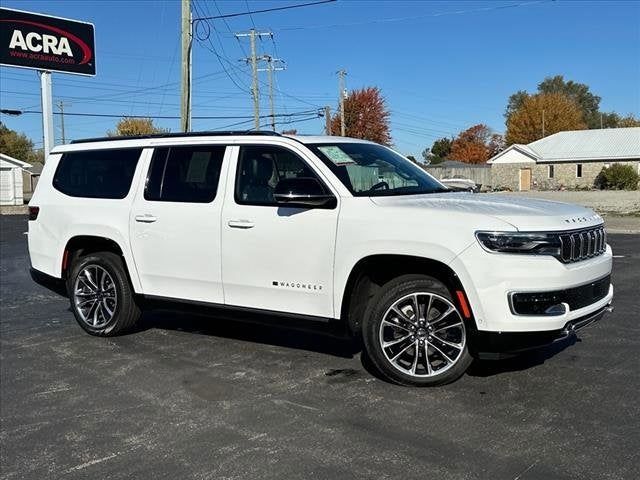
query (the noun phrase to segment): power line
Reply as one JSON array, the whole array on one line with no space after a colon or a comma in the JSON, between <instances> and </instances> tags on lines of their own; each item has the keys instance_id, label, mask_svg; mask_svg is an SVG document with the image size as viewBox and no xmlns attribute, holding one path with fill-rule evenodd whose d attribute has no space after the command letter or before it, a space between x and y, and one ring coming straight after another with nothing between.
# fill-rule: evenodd
<instances>
[{"instance_id":1,"label":"power line","mask_svg":"<svg viewBox=\"0 0 640 480\"><path fill-rule=\"evenodd\" d=\"M476 8L463 10L438 12L434 13L401 17L377 19L355 22L318 25L294 26L286 26L274 29L280 31L314 29L324 28L345 27L359 26L380 23L400 22L432 17L438 17L450 15L456 15L489 11L527 6L543 3L548 3L556 0L536 0L532 1L528 1L511 4Z\"/></svg>"},{"instance_id":2,"label":"power line","mask_svg":"<svg viewBox=\"0 0 640 480\"><path fill-rule=\"evenodd\" d=\"M247 15L270 12L275 11L279 11L310 6L318 5L323 4L335 2L337 0L322 0L318 1L309 3L292 5L281 7L277 7L266 9L257 10L244 12L240 12L215 16L205 17L201 17L193 19L193 21L210 20L228 18Z\"/></svg>"},{"instance_id":3,"label":"power line","mask_svg":"<svg viewBox=\"0 0 640 480\"><path fill-rule=\"evenodd\" d=\"M91 113L81 112L53 112L54 115L76 116L83 117L125 118L178 119L182 118L179 116L170 116L114 114ZM42 114L42 111L32 110L4 109L0 109L0 113L15 116L25 114ZM211 119L252 119L255 117L248 115L241 116L194 116L191 118L204 120ZM273 115L277 117L289 118L298 116L307 115L314 113L318 114L317 111L308 110L299 112L287 113L277 113ZM263 115L259 118L270 118L272 115Z\"/></svg>"}]
</instances>

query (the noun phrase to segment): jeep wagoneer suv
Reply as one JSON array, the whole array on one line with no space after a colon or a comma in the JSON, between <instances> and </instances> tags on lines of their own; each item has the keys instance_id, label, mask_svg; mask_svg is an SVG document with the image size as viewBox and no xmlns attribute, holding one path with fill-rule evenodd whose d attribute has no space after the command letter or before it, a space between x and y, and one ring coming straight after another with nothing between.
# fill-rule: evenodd
<instances>
[{"instance_id":1,"label":"jeep wagoneer suv","mask_svg":"<svg viewBox=\"0 0 640 480\"><path fill-rule=\"evenodd\" d=\"M450 191L424 171L387 147L352 138L287 136L266 132L216 132L78 141L52 150L30 204L28 239L33 278L44 284L63 283L78 324L91 335L110 336L132 329L148 299L187 303L322 321L342 321L362 342L365 353L384 377L398 384L428 386L451 382L464 373L474 356L494 357L549 343L600 318L609 306L614 292L610 282L612 259L601 217L582 207L562 203Z\"/></svg>"}]
</instances>

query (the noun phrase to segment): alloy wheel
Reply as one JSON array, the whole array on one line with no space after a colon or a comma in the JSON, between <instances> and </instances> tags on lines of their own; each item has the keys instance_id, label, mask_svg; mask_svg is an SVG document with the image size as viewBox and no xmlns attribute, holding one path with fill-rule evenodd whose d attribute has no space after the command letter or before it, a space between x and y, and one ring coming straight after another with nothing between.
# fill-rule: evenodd
<instances>
[{"instance_id":1,"label":"alloy wheel","mask_svg":"<svg viewBox=\"0 0 640 480\"><path fill-rule=\"evenodd\" d=\"M75 281L73 292L75 308L83 322L93 328L101 328L105 326L113 319L117 305L117 294L115 284L110 274L103 267L93 264L84 267L78 274Z\"/></svg>"},{"instance_id":2,"label":"alloy wheel","mask_svg":"<svg viewBox=\"0 0 640 480\"><path fill-rule=\"evenodd\" d=\"M393 303L385 313L379 327L379 342L385 357L392 366L407 375L424 378L439 375L453 367L461 357L466 344L466 333L463 320L455 305L448 299L438 294L427 292L419 292L404 296Z\"/></svg>"}]
</instances>

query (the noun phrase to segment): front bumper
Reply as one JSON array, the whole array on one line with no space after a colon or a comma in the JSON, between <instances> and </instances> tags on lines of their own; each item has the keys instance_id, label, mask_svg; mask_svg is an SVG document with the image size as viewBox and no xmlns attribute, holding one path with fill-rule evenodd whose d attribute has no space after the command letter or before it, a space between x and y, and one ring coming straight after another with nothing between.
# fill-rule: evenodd
<instances>
[{"instance_id":1,"label":"front bumper","mask_svg":"<svg viewBox=\"0 0 640 480\"><path fill-rule=\"evenodd\" d=\"M514 292L538 292L561 291L594 282L610 275L612 267L612 253L609 245L603 254L580 262L565 264L550 256L525 255L487 252L476 242L454 259L450 266L458 275L469 301L478 332L550 332L561 331L566 325L593 314L602 310L611 303L613 296L613 286L609 285L608 292L603 298L574 310L568 309L560 315L518 315L513 312L509 301L510 295Z\"/></svg>"},{"instance_id":2,"label":"front bumper","mask_svg":"<svg viewBox=\"0 0 640 480\"><path fill-rule=\"evenodd\" d=\"M600 320L604 314L613 310L610 305L585 316L569 322L560 330L540 332L485 332L478 331L473 334L471 345L472 355L477 358L488 360L495 360L509 358L530 350L541 348L562 340L574 335L576 331L587 327Z\"/></svg>"}]
</instances>

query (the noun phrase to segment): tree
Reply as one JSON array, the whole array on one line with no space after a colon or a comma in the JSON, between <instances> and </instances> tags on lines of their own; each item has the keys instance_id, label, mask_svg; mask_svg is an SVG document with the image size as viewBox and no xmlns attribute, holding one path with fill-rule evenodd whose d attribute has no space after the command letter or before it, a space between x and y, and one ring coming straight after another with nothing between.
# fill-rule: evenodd
<instances>
[{"instance_id":1,"label":"tree","mask_svg":"<svg viewBox=\"0 0 640 480\"><path fill-rule=\"evenodd\" d=\"M412 162L416 164L418 164L418 162L414 155L406 155L406 158Z\"/></svg>"},{"instance_id":2,"label":"tree","mask_svg":"<svg viewBox=\"0 0 640 480\"><path fill-rule=\"evenodd\" d=\"M0 152L17 159L27 162L34 160L36 155L33 148L34 146L32 141L25 135L10 129L0 122Z\"/></svg>"},{"instance_id":3,"label":"tree","mask_svg":"<svg viewBox=\"0 0 640 480\"><path fill-rule=\"evenodd\" d=\"M620 118L617 124L617 127L621 128L626 127L640 127L640 119L636 118L633 114L630 114L625 117L621 118Z\"/></svg>"},{"instance_id":4,"label":"tree","mask_svg":"<svg viewBox=\"0 0 640 480\"><path fill-rule=\"evenodd\" d=\"M511 114L507 121L506 144L509 145L515 143L527 144L543 137L543 114L544 116L544 137L561 131L586 129L587 125L584 121L581 109L575 102L559 92L550 94L538 94L529 96L517 110Z\"/></svg>"},{"instance_id":5,"label":"tree","mask_svg":"<svg viewBox=\"0 0 640 480\"><path fill-rule=\"evenodd\" d=\"M592 129L605 128L618 128L629 124L633 124L633 122L624 121L616 112L601 112L599 108L601 97L591 92L588 85L570 80L566 81L562 75L558 75L551 77L547 77L537 85L537 94L560 94L575 102L581 111L584 122L588 128ZM527 91L520 90L510 96L508 102L505 112L505 117L508 122L512 114L519 110L525 102L531 96Z\"/></svg>"},{"instance_id":6,"label":"tree","mask_svg":"<svg viewBox=\"0 0 640 480\"><path fill-rule=\"evenodd\" d=\"M474 164L485 163L491 156L491 152L496 148L491 142L497 142L497 140L489 127L483 124L479 124L473 126L468 129L461 132L453 141L451 147L451 151L448 157L450 159Z\"/></svg>"},{"instance_id":7,"label":"tree","mask_svg":"<svg viewBox=\"0 0 640 480\"><path fill-rule=\"evenodd\" d=\"M588 85L572 81L572 80L565 81L563 75L557 75L553 77L548 77L538 84L538 92L544 94L559 94L564 95L575 102L581 110L584 120L588 128L600 128L600 118L599 105L602 98L591 93Z\"/></svg>"},{"instance_id":8,"label":"tree","mask_svg":"<svg viewBox=\"0 0 640 480\"><path fill-rule=\"evenodd\" d=\"M505 137L500 134L495 133L491 135L488 145L489 151L489 159L496 155L502 151L506 148L506 144Z\"/></svg>"},{"instance_id":9,"label":"tree","mask_svg":"<svg viewBox=\"0 0 640 480\"><path fill-rule=\"evenodd\" d=\"M444 137L435 141L430 149L428 148L423 151L422 155L426 162L432 164L436 164L441 163L446 160L451 151L451 147L453 139L448 138Z\"/></svg>"},{"instance_id":10,"label":"tree","mask_svg":"<svg viewBox=\"0 0 640 480\"><path fill-rule=\"evenodd\" d=\"M370 140L385 145L391 145L390 127L389 123L390 113L387 108L385 100L380 91L377 87L367 87L359 90L353 90L344 101L346 134L350 137ZM340 135L341 131L340 108L331 120L331 129L332 135Z\"/></svg>"},{"instance_id":11,"label":"tree","mask_svg":"<svg viewBox=\"0 0 640 480\"><path fill-rule=\"evenodd\" d=\"M107 135L112 137L121 136L130 136L167 133L170 130L155 126L152 118L138 118L124 117L118 121L115 131L116 132L108 131Z\"/></svg>"}]
</instances>

